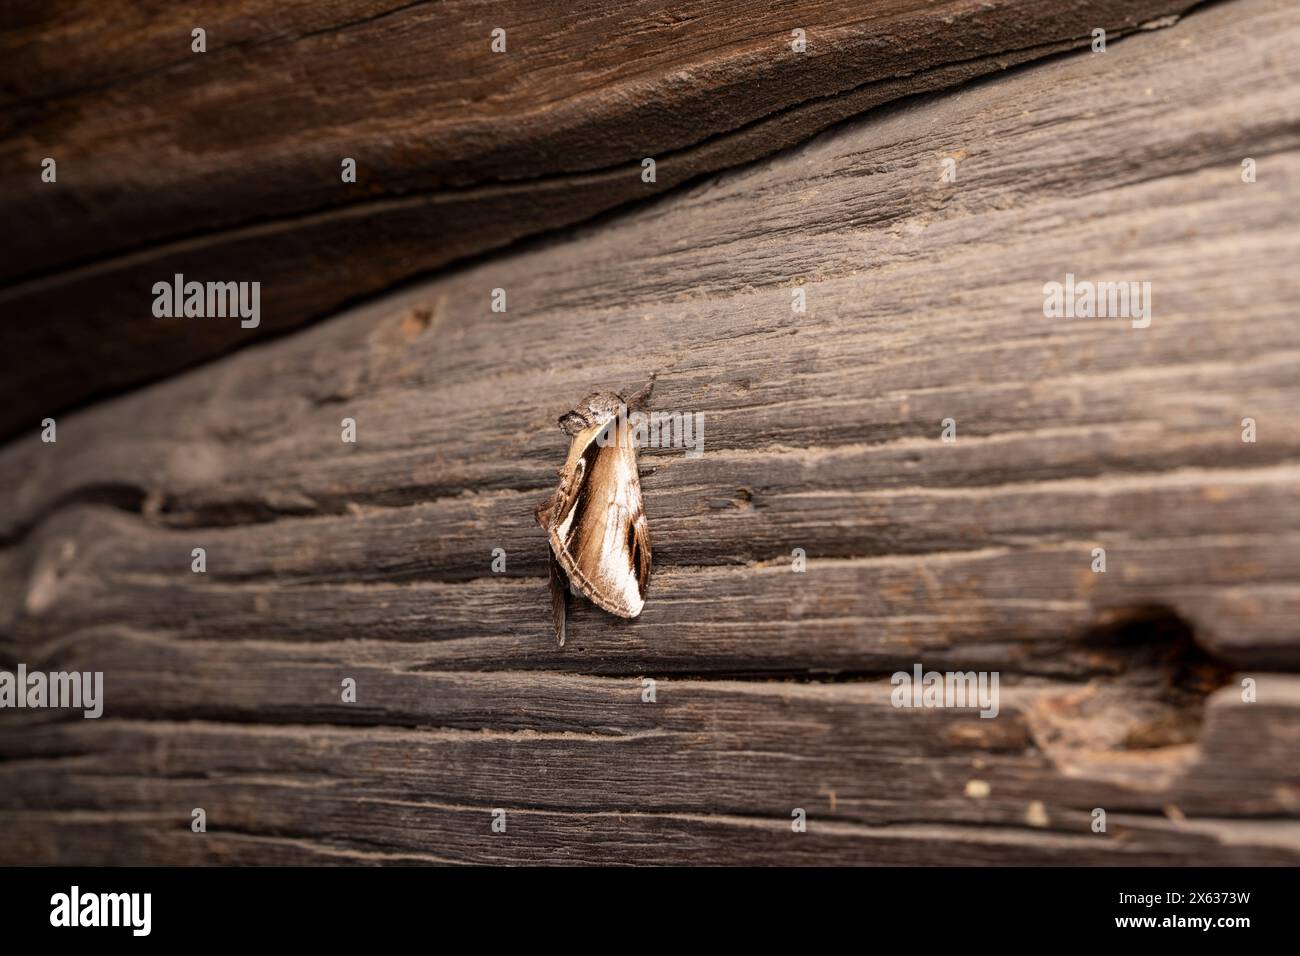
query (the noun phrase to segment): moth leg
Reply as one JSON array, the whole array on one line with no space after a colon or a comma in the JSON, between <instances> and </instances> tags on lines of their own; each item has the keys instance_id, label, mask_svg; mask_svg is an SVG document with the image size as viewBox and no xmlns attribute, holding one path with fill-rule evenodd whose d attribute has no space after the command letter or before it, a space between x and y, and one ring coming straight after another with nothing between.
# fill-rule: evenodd
<instances>
[{"instance_id":1,"label":"moth leg","mask_svg":"<svg viewBox=\"0 0 1300 956\"><path fill-rule=\"evenodd\" d=\"M558 646L563 647L565 643L566 629L566 600L567 582L562 568L553 551L548 544L549 568L549 582L551 595L554 626L558 640Z\"/></svg>"}]
</instances>

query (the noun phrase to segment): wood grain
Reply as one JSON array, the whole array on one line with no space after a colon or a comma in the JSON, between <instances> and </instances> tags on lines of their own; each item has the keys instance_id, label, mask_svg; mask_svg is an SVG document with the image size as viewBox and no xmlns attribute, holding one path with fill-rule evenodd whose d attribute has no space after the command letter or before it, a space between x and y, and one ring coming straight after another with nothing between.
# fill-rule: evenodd
<instances>
[{"instance_id":1,"label":"wood grain","mask_svg":"<svg viewBox=\"0 0 1300 956\"><path fill-rule=\"evenodd\" d=\"M21 226L0 240L0 346L13 396L0 407L0 436L35 427L46 415L184 369L263 337L294 328L418 274L772 153L857 113L909 94L940 88L1090 42L1093 28L1104 27L1113 39L1192 5L1193 0L889 0L867 5L836 0L718 4L633 0L568 3L401 2L148 4L84 1L6 11L10 26L0 34L0 219ZM155 319L151 286L178 273L201 281L261 281L261 325ZM207 29L208 52L190 53L190 30ZM492 27L507 28L507 53L490 52ZM342 157L358 160L357 183L340 182ZM806 54L790 50L791 29L799 27L810 37ZM59 162L55 185L38 178L45 156ZM656 183L641 181L642 158L658 160Z\"/></svg>"},{"instance_id":2,"label":"wood grain","mask_svg":"<svg viewBox=\"0 0 1300 956\"><path fill-rule=\"evenodd\" d=\"M1233 0L1092 54L1070 56L887 110L618 218L488 260L174 379L60 419L57 444L25 438L0 449L0 661L105 671L107 715L96 722L38 711L3 713L0 862L546 862L1264 864L1300 862L1300 616L1300 453L1295 206L1300 197L1300 16L1283 0ZM657 561L643 617L626 622L576 603L565 649L550 634L544 541L530 510L549 490L567 443L554 420L588 390L641 387L655 375L650 408L705 413L705 455L649 449L642 479ZM1153 322L1044 318L1042 284L1065 276L1152 281ZM889 675L924 668L999 671L1000 716L891 706ZM488 311L491 288L508 288L509 312ZM942 157L959 156L957 183L940 182ZM208 809L209 833L188 831L194 806ZM191 548L207 549L207 574L190 572ZM357 420L357 444L339 441L343 417ZM1244 156L1258 159L1258 182L1240 181ZM358 681L357 703L339 701L342 678ZM1107 573L1090 571L1093 547L1107 549ZM808 833L791 832L792 809L808 811ZM795 286L807 289L808 312L790 311ZM1258 442L1242 443L1242 418L1257 420ZM506 549L507 573L491 573L492 549ZM492 809L507 810L507 833L491 832ZM792 549L807 551L807 572L792 573ZM1091 831L1094 808L1108 811L1107 832ZM1257 702L1242 700L1242 678L1257 681ZM957 420L957 441L939 439L946 417Z\"/></svg>"}]
</instances>

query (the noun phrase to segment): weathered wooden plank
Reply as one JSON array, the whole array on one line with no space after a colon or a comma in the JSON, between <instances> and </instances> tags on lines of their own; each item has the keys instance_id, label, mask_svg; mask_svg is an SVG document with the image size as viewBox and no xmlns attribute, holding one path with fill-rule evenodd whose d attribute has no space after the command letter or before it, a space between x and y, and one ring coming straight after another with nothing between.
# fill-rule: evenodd
<instances>
[{"instance_id":1,"label":"weathered wooden plank","mask_svg":"<svg viewBox=\"0 0 1300 956\"><path fill-rule=\"evenodd\" d=\"M297 345L251 356L64 422L73 439L36 456L5 454L4 479L17 490L17 523L88 484L158 490L164 511L229 507L295 512L369 499L398 505L440 494L545 487L555 466L554 414L595 383L638 385L658 370L657 406L707 408L710 451L922 439L892 448L872 483L936 482L933 452L937 416L970 410L961 435L1003 442L946 448L961 482L985 474L998 481L1220 462L1227 448L1249 463L1285 460L1295 436L1285 418L1270 421L1268 441L1245 447L1234 439L1238 403L1280 412L1294 343L1286 294L1291 288L1284 206L1294 181L1280 159L1263 181L1245 187L1234 175L1237 156L1289 149L1296 143L1295 112L1275 71L1286 59L1288 33L1274 18L1254 42L1248 17L1230 42L1266 44L1240 86L1228 86L1210 69L1182 78L1188 97L1162 104L1167 122L1152 127L1143 67L1120 46L1101 56L1018 77L1016 98L983 87L873 125L870 145L830 137L798 155L834 174L798 173L796 161L722 180L681 197L671 218L656 209L576 242L464 271L400 299L354 315ZM1135 255L1111 248L1118 223L1159 285L1161 319L1139 336L1115 324L1041 321L1041 281L1073 268L1100 273L1129 267ZM959 189L936 183L939 157L963 143L980 143L981 158L964 160ZM1142 44L1171 76L1188 67L1186 47ZM1104 125L1090 105L1097 76L1117 84ZM788 287L802 280L812 287L810 316L791 316ZM341 448L335 438L344 412L364 423L357 448ZM488 290L507 283L513 310L504 316L488 312ZM134 419L132 442L124 445L104 424L125 415ZM1237 300L1250 302L1249 325L1219 316ZM509 455L471 456L481 443L513 442ZM1211 233L1188 236L1188 212L1215 224ZM628 348L586 348L614 333L627 335ZM510 349L475 348L484 336L508 334ZM1089 195L1080 198L1074 177L1086 173ZM1045 225L1063 222L1069 233L1044 234ZM513 414L482 415L490 401ZM931 126L944 131L930 141L916 139ZM503 388L520 396L513 406L500 400ZM1106 136L1128 144L1118 154Z\"/></svg>"},{"instance_id":2,"label":"weathered wooden plank","mask_svg":"<svg viewBox=\"0 0 1300 956\"><path fill-rule=\"evenodd\" d=\"M10 320L0 326L0 352L23 358L8 370L16 397L0 407L0 435L12 434L73 403L156 378L321 315L418 273L782 149L842 119L901 96L947 86L1091 41L1092 29L1106 28L1111 39L1191 6L1194 0L1012 0L1008 2L892 0L866 6L834 0L803 0L795 5L623 2L523 4L439 3L286 4L244 1L141 12L129 4L82 3L12 12L13 25L0 39L0 60L10 66L1 85L0 217L23 226L0 255L0 306ZM150 288L177 273L200 279L262 281L262 322L257 328L152 318ZM60 163L57 184L39 181L40 163L48 156ZM493 54L489 34L497 26L507 29L507 53ZM358 182L340 182L342 157L358 160ZM194 26L208 30L207 53L189 52ZM656 184L641 181L641 160L658 161ZM807 53L791 51L791 29L807 31Z\"/></svg>"},{"instance_id":3,"label":"weathered wooden plank","mask_svg":"<svg viewBox=\"0 0 1300 956\"><path fill-rule=\"evenodd\" d=\"M1295 862L1300 855L1300 826L1235 825L1212 814L1272 815L1295 812L1294 778L1273 757L1293 747L1300 728L1300 686L1294 677L1261 676L1259 704L1244 704L1231 688L1212 698L1203 746L1110 755L1027 745L1025 739L1056 728L1087 691L1051 684L1014 688L1004 695L1009 723L938 710L922 713L890 707L888 683L805 685L661 681L656 703L644 703L639 682L504 674L429 676L421 730L77 720L33 729L4 743L0 816L32 812L38 825L24 841L4 848L6 861L54 859L44 841L65 817L75 830L79 813L175 833L150 841L165 860L187 852L205 860L221 859L222 849L182 848L189 809L202 805L215 832L299 839L360 851L500 861L638 860L634 845L656 833L664 848L648 862L684 861L682 841L707 840L717 861L807 861L814 849L830 862L959 862L978 845L999 862L1048 862L1055 852L1075 862ZM491 844L491 809L501 806L522 818L514 839ZM787 823L794 808L803 808L823 839L802 847ZM1256 734L1257 761L1242 764L1240 730ZM427 729L443 715L482 725L477 729ZM1091 829L1097 806L1115 815L1103 834ZM104 852L105 836L90 836L91 854ZM372 695L385 693L381 680L362 681ZM163 807L177 808L170 825L157 816ZM1126 707L1132 692L1113 700Z\"/></svg>"},{"instance_id":4,"label":"weathered wooden plank","mask_svg":"<svg viewBox=\"0 0 1300 956\"><path fill-rule=\"evenodd\" d=\"M920 826L876 828L815 823L797 837L783 821L625 813L590 816L513 811L510 838L480 835L490 823L489 810L438 806L381 806L382 818L371 807L365 810L366 832L349 845L312 836L224 830L193 836L173 819L154 815L24 814L20 859L62 859L74 854L89 865L439 865L463 863L558 865L698 865L702 859L721 865L786 865L985 866L999 862L1057 867L1067 860L1078 865L1290 865L1294 858L1260 827L1233 822L1207 826L1204 831L1141 818L1118 817L1114 826L1123 828L1124 842L1047 835L1015 829ZM422 844L452 848L445 856L410 848L413 833ZM384 849L383 838L405 833L402 849ZM11 823L14 817L0 812L0 823Z\"/></svg>"},{"instance_id":5,"label":"weathered wooden plank","mask_svg":"<svg viewBox=\"0 0 1300 956\"><path fill-rule=\"evenodd\" d=\"M0 606L0 619L22 643L34 647L110 623L187 639L230 640L245 634L291 642L343 641L356 637L414 643L440 667L479 668L507 658L530 668L570 667L625 673L649 666L670 671L873 670L921 647L936 660L963 667L1012 655L1024 670L1084 674L1098 669L1095 652L1074 642L1111 612L1162 604L1195 623L1201 643L1242 666L1296 666L1295 612L1300 596L1300 517L1295 496L1300 469L1283 468L1176 473L1112 483L1095 480L1003 487L986 494L829 492L822 494L773 496L750 522L725 509L706 542L691 537L699 517L661 518L653 600L635 623L623 624L582 603L574 608L572 647L556 648L549 634L543 541L520 495L466 507L414 506L351 516L294 519L228 528L158 529L129 516L90 507L61 513L24 544ZM792 574L789 550L805 544L813 553L806 574ZM489 573L493 547L507 549L507 575ZM1094 546L1108 547L1108 573L1090 571ZM206 548L208 573L190 572L193 547ZM962 526L946 524L953 507L961 508Z\"/></svg>"},{"instance_id":6,"label":"weathered wooden plank","mask_svg":"<svg viewBox=\"0 0 1300 956\"><path fill-rule=\"evenodd\" d=\"M1220 649L1255 645L1242 662L1276 666L1291 654L1282 625L1294 583L1294 461L1300 438L1293 421L1295 336L1288 291L1294 236L1284 211L1294 183L1284 165L1249 187L1205 159L1254 146L1263 154L1293 144L1295 111L1287 88L1266 80L1289 35L1270 17L1239 22L1237 43L1268 42L1238 90L1208 68L1180 81L1195 104L1165 106L1168 122L1148 132L1147 62L1176 75L1188 67L1182 37L1141 36L1142 57L1115 51L1030 72L1004 93L994 84L870 126L873 176L858 176L863 147L850 136L828 139L778 167L756 170L680 198L676 217L652 211L574 242L475 269L321 328L319 333L66 420L59 445L15 444L0 457L0 473L17 493L4 527L16 536L61 501L107 497L141 512L146 523L96 519L88 535L143 536L80 554L62 579L70 590L111 581L127 620L155 628L175 586L203 592L214 582L275 576L278 583L461 581L484 575L492 547L506 548L513 574L540 575L544 551L529 512L551 481L561 437L551 426L556 413L594 385L639 383L658 371L655 406L705 410L705 457L650 452L644 481L657 542L659 594L642 624L673 607L674 566L773 564L800 546L816 559L941 553L1035 542L1034 552L1011 561L1041 569L1038 593L1076 609L1039 625L1059 641L1108 602L1168 601L1196 617ZM1036 115L1050 129L1070 116L1089 128L1092 79L1107 75L1113 134L1134 145L1121 163L1105 139L1060 135L1073 169L1091 169L1089 195L1071 198L1052 177L1026 180L1018 157L1050 149L1035 123L1006 129L947 200L916 158L940 153L914 136L931 127L958 144L1001 116ZM1161 314L1149 329L1042 319L1037 281L1074 261L1097 273L1124 267L1125 258L1103 252L1117 229L1146 240L1141 255L1157 281ZM1121 577L1075 576L1102 531L1145 540L1162 555L1208 535L1229 546L1226 563L1202 547L1178 561L1127 561ZM845 220L843 240L818 242L826 279L809 283L812 318L790 315L784 273L810 268L800 233L768 253L780 224ZM147 525L210 525L283 514L323 517L200 535L215 554L210 578L195 586L182 559L200 536L151 533ZM1240 589L1272 587L1283 599L1263 603L1263 623L1220 627L1212 610ZM874 618L870 596L930 569L923 562L891 579L821 571L826 594L849 579L865 586L853 613ZM453 591L393 599L436 603L429 618L468 627ZM23 560L39 584L61 547L51 529ZM505 588L508 580L469 592L523 597L497 606L515 628L535 595ZM727 586L710 577L700 590L733 595L738 612L774 584ZM482 312L487 287L507 283L515 309L504 317ZM626 351L581 347L629 324L638 334ZM97 613L36 592L35 605L52 616ZM1264 424L1266 441L1243 445L1238 420L1248 412ZM1192 121L1200 108L1224 119L1220 141ZM336 441L342 415L361 423L356 447ZM940 418L960 419L958 443L936 441ZM1071 221L1063 240L1044 239L1035 222ZM1187 237L1188 207L1217 225ZM1009 576L985 595L1012 597L1018 576ZM1026 206L1031 224L1014 224L1005 206ZM702 290L686 302L686 281L699 272ZM1040 566L1046 533L1058 554ZM888 207L856 226L858 209ZM131 570L166 575L129 584ZM693 594L694 569L675 578ZM511 349L487 347L508 331ZM836 173L806 173L800 159ZM1011 275L977 264L1010 263ZM11 614L29 600L15 591Z\"/></svg>"},{"instance_id":7,"label":"weathered wooden plank","mask_svg":"<svg viewBox=\"0 0 1300 956\"><path fill-rule=\"evenodd\" d=\"M7 712L0 747L0 821L20 835L1 850L15 860L109 862L968 862L1297 863L1296 675L1300 595L1300 499L1294 206L1300 197L1300 16L1279 0L1236 0L1090 56L1065 58L853 124L791 152L568 238L477 265L191 374L61 419L56 445L25 439L1 449L0 661L105 671L109 710L99 722ZM530 518L565 448L553 419L594 387L636 388L655 375L651 408L705 412L704 456L652 449L642 462L657 565L645 614L630 623L575 605L568 646L553 645L544 580L545 542ZM1000 717L891 707L888 674L922 666L1000 671ZM1043 317L1042 283L1065 275L1152 281L1152 325ZM940 158L965 151L955 185L938 182ZM210 834L188 832L189 809L210 810ZM509 289L508 314L487 311L487 290ZM491 808L511 811L509 836L491 834ZM790 832L791 808L809 810L809 833ZM1241 183L1239 161L1258 158L1259 182ZM343 676L362 688L356 705L338 700ZM190 572L190 548L207 548L207 574ZM358 443L339 441L341 418L357 419ZM790 312L794 285L807 289L809 312ZM658 680L656 703L640 701L642 675ZM1094 807L1111 814L1106 835L1090 831ZM508 551L507 573L489 571L492 548ZM1259 441L1242 443L1241 418L1257 420ZM957 419L956 443L939 440L942 418ZM808 550L807 572L791 573L794 547ZM1108 551L1107 573L1089 570L1096 546ZM1258 681L1258 702L1242 700L1241 678Z\"/></svg>"}]
</instances>

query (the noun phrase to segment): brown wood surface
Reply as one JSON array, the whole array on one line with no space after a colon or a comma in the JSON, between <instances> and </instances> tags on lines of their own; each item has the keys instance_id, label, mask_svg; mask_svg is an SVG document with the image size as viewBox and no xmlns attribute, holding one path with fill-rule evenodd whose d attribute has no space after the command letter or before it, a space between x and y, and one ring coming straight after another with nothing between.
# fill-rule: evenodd
<instances>
[{"instance_id":1,"label":"brown wood surface","mask_svg":"<svg viewBox=\"0 0 1300 956\"><path fill-rule=\"evenodd\" d=\"M477 263L285 338L60 419L57 444L26 437L0 449L0 662L105 671L106 716L96 721L31 710L0 714L0 862L231 862L1300 863L1300 448L1295 207L1300 199L1300 16L1287 0L1232 0L1091 54L1071 55L887 110L599 225ZM550 632L545 541L531 510L550 490L567 444L554 419L593 388L637 389L655 376L650 408L705 413L705 455L650 449L641 460L656 563L644 615L624 622L576 601L563 650ZM914 666L999 671L1001 715L893 708L888 675ZM1154 321L1044 318L1042 284L1065 276L1152 281ZM942 157L959 157L957 183L940 182ZM491 288L508 289L509 312L489 311ZM207 810L209 833L190 833L191 808ZM190 572L191 548L207 549L207 574ZM804 286L809 311L791 313L791 288ZM342 418L357 420L357 444L340 442ZM1092 548L1107 548L1107 573L1090 571ZM339 701L344 677L357 680L358 702ZM1258 160L1258 182L1240 181L1245 156ZM1241 442L1242 418L1257 420L1258 442ZM491 573L492 549L506 549L507 573ZM808 832L791 832L792 809L807 810ZM1242 701L1241 678L1258 681L1258 701ZM507 833L492 833L492 809L507 810ZM791 572L792 549L807 550L807 572ZM1094 808L1108 811L1107 833L1091 832ZM656 703L642 702L642 677L656 679ZM957 420L957 442L939 440L946 417Z\"/></svg>"},{"instance_id":2,"label":"brown wood surface","mask_svg":"<svg viewBox=\"0 0 1300 956\"><path fill-rule=\"evenodd\" d=\"M1098 26L1113 38L1191 6L1194 0L920 0L678 3L650 0L567 2L293 2L262 0L185 5L81 0L54 6L8 3L0 49L0 220L10 225L0 243L0 349L11 394L0 407L0 437L35 427L44 416L165 375L323 315L415 275L785 148L840 120L907 94L944 87L1088 42ZM153 318L151 287L179 273L201 281L262 281L262 320L258 328ZM495 25L507 29L507 53L492 54L488 36ZM796 55L788 45L795 26L807 31L809 52ZM58 183L43 183L38 175L44 157L58 161ZM207 29L208 53L190 53L190 30ZM341 158L357 159L358 182L340 182ZM644 156L658 161L656 184L640 179Z\"/></svg>"}]
</instances>

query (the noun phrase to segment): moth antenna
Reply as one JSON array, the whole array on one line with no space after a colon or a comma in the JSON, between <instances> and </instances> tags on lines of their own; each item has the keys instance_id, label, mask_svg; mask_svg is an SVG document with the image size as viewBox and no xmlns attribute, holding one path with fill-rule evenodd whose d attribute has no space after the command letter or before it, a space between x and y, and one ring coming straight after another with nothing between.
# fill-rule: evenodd
<instances>
[{"instance_id":1,"label":"moth antenna","mask_svg":"<svg viewBox=\"0 0 1300 956\"><path fill-rule=\"evenodd\" d=\"M629 409L636 409L643 408L653 392L658 372L656 371L651 373L650 377L647 383L633 395L627 399L626 403Z\"/></svg>"}]
</instances>

